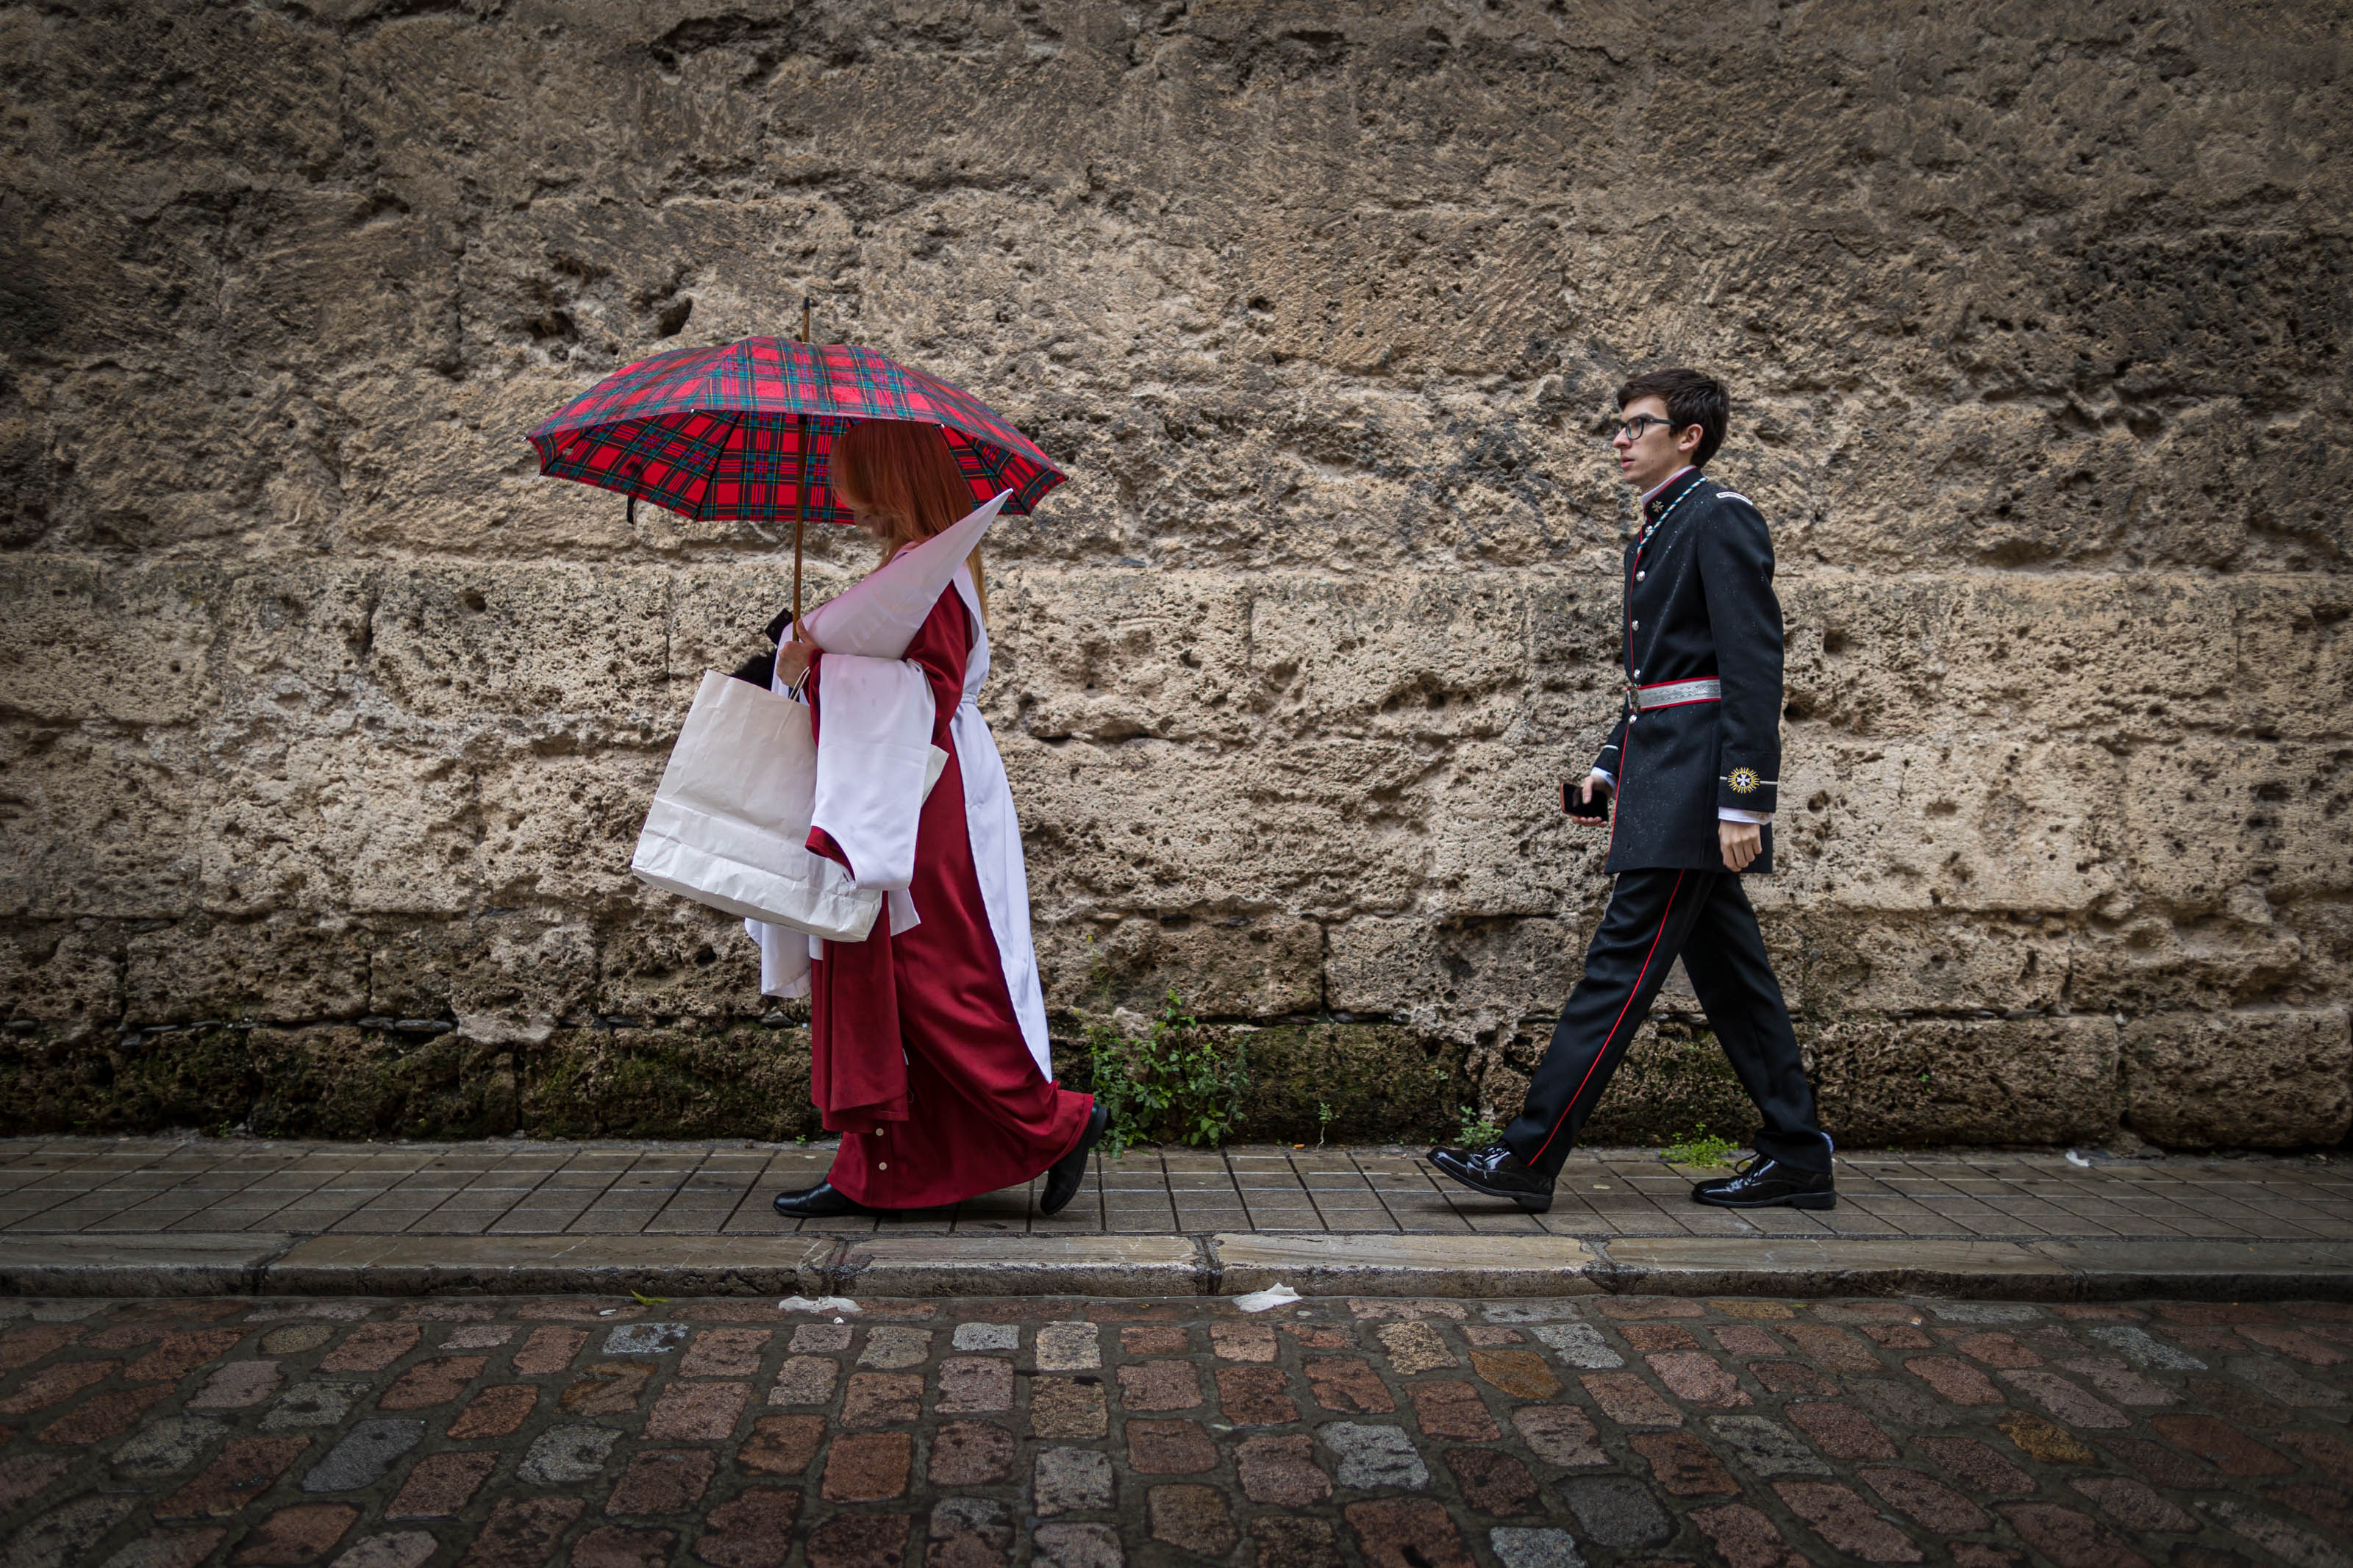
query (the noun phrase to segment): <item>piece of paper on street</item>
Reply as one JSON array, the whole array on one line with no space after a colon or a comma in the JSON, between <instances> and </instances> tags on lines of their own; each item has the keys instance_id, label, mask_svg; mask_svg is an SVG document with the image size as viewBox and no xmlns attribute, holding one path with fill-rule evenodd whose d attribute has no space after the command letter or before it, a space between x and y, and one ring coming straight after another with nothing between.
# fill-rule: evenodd
<instances>
[{"instance_id":1,"label":"piece of paper on street","mask_svg":"<svg viewBox=\"0 0 2353 1568\"><path fill-rule=\"evenodd\" d=\"M1236 1298L1234 1305L1241 1311L1254 1313L1301 1300L1300 1294L1286 1284L1279 1282L1269 1289Z\"/></svg>"}]
</instances>

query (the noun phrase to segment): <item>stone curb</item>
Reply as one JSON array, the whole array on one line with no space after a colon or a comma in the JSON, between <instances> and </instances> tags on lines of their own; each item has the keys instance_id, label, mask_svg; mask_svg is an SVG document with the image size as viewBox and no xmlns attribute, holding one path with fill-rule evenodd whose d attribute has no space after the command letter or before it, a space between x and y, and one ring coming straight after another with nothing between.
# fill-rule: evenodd
<instances>
[{"instance_id":1,"label":"stone curb","mask_svg":"<svg viewBox=\"0 0 2353 1568\"><path fill-rule=\"evenodd\" d=\"M1456 1237L1298 1233L1103 1237L419 1237L12 1233L0 1240L0 1295L117 1296L645 1293L681 1296L862 1294L873 1297L1238 1296L1282 1282L1305 1295L1489 1297L1637 1294L1808 1297L1906 1294L2052 1301L2131 1298L2353 1300L2353 1242L2048 1239L2027 1242L1840 1238Z\"/></svg>"}]
</instances>

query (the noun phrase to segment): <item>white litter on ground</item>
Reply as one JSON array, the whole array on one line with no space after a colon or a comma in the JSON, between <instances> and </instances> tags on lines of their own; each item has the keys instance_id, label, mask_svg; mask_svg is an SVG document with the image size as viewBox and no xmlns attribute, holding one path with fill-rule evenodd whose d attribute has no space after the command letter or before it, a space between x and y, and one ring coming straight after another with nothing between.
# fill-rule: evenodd
<instances>
[{"instance_id":1,"label":"white litter on ground","mask_svg":"<svg viewBox=\"0 0 2353 1568\"><path fill-rule=\"evenodd\" d=\"M2071 1164L2084 1168L2089 1168L2094 1163L2073 1150L2068 1150L2065 1157Z\"/></svg>"},{"instance_id":2,"label":"white litter on ground","mask_svg":"<svg viewBox=\"0 0 2353 1568\"><path fill-rule=\"evenodd\" d=\"M829 1296L814 1299L795 1295L781 1300L777 1305L779 1310L789 1312L825 1313L855 1313L860 1310L857 1303L849 1299Z\"/></svg>"},{"instance_id":3,"label":"white litter on ground","mask_svg":"<svg viewBox=\"0 0 2353 1568\"><path fill-rule=\"evenodd\" d=\"M1303 1299L1299 1293L1284 1283L1278 1283L1269 1289L1238 1297L1233 1303L1242 1312L1255 1313Z\"/></svg>"}]
</instances>

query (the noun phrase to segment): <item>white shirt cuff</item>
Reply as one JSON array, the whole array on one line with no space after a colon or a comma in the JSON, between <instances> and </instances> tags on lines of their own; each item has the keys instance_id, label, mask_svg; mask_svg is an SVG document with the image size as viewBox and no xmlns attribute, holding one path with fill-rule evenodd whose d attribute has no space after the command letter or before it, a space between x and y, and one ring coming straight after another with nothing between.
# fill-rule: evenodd
<instances>
[{"instance_id":1,"label":"white shirt cuff","mask_svg":"<svg viewBox=\"0 0 2353 1568\"><path fill-rule=\"evenodd\" d=\"M1614 791L1615 787L1614 776L1607 771L1598 768L1593 768L1589 776L1599 781Z\"/></svg>"},{"instance_id":2,"label":"white shirt cuff","mask_svg":"<svg viewBox=\"0 0 2353 1568\"><path fill-rule=\"evenodd\" d=\"M1760 825L1768 825L1772 819L1772 813L1719 806L1716 811L1719 821Z\"/></svg>"}]
</instances>

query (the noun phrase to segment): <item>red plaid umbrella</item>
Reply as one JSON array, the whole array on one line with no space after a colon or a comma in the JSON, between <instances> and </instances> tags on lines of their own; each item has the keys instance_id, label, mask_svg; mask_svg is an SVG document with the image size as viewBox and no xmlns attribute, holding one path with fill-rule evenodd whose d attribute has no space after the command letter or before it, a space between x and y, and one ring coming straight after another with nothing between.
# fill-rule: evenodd
<instances>
[{"instance_id":1,"label":"red plaid umbrella","mask_svg":"<svg viewBox=\"0 0 2353 1568\"><path fill-rule=\"evenodd\" d=\"M796 619L799 609L799 527L804 517L841 524L856 521L836 503L827 479L832 440L854 424L878 419L934 423L944 430L977 503L1010 489L1005 511L1025 514L1064 478L1041 450L969 393L866 348L755 336L723 346L674 351L632 363L605 379L529 433L543 474L617 490L697 520L793 518L796 531Z\"/></svg>"}]
</instances>

